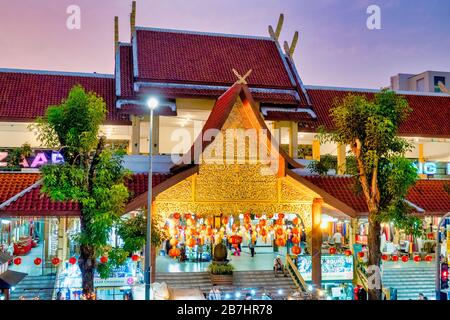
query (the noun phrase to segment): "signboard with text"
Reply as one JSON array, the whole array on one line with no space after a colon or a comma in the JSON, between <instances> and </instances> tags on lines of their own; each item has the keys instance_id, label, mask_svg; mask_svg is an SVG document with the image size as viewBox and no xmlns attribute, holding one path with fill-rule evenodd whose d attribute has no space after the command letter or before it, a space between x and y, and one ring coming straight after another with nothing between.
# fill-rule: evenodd
<instances>
[{"instance_id":1,"label":"signboard with text","mask_svg":"<svg viewBox=\"0 0 450 320\"><path fill-rule=\"evenodd\" d=\"M63 163L64 159L60 152L51 150L34 150L32 155L23 159L20 163L20 168L39 168L46 164L56 164ZM0 150L0 167L8 167L9 163L8 162L11 150Z\"/></svg>"},{"instance_id":2,"label":"signboard with text","mask_svg":"<svg viewBox=\"0 0 450 320\"><path fill-rule=\"evenodd\" d=\"M339 255L322 255L321 259L322 269L322 280L332 280L336 281L343 280L353 280L353 256ZM311 280L312 268L312 261L311 256L307 255L298 255L298 270L304 279L304 280L309 281Z\"/></svg>"}]
</instances>

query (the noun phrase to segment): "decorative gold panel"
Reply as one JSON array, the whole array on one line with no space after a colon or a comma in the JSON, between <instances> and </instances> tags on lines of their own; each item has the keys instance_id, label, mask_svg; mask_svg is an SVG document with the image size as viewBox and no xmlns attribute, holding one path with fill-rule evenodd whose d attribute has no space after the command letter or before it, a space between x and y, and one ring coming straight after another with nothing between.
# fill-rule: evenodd
<instances>
[{"instance_id":1,"label":"decorative gold panel","mask_svg":"<svg viewBox=\"0 0 450 320\"><path fill-rule=\"evenodd\" d=\"M307 202L311 203L313 199L314 198L301 190L299 186L295 186L293 183L289 182L287 178L282 178L281 181L281 202Z\"/></svg>"},{"instance_id":2,"label":"decorative gold panel","mask_svg":"<svg viewBox=\"0 0 450 320\"><path fill-rule=\"evenodd\" d=\"M175 185L161 193L156 197L156 201L192 201L192 177L188 177L188 178Z\"/></svg>"}]
</instances>

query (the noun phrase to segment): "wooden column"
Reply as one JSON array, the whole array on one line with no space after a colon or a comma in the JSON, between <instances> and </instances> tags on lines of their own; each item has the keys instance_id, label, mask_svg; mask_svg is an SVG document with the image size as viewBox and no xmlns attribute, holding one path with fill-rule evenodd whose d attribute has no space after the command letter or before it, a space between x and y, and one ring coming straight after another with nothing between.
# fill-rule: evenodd
<instances>
[{"instance_id":1,"label":"wooden column","mask_svg":"<svg viewBox=\"0 0 450 320\"><path fill-rule=\"evenodd\" d=\"M423 143L419 143L421 144L418 144L418 151L419 153L418 158L419 164L422 164L422 166L425 162L424 151L424 147ZM419 174L419 177L423 179L427 177L426 176L425 174Z\"/></svg>"},{"instance_id":2,"label":"wooden column","mask_svg":"<svg viewBox=\"0 0 450 320\"><path fill-rule=\"evenodd\" d=\"M312 150L313 156L313 160L318 161L320 161L320 141L315 139L314 141L313 139Z\"/></svg>"},{"instance_id":3,"label":"wooden column","mask_svg":"<svg viewBox=\"0 0 450 320\"><path fill-rule=\"evenodd\" d=\"M318 289L321 288L322 275L321 270L321 251L322 241L321 220L323 200L322 198L314 198L312 206L312 248L311 252L312 258L312 282Z\"/></svg>"},{"instance_id":4,"label":"wooden column","mask_svg":"<svg viewBox=\"0 0 450 320\"><path fill-rule=\"evenodd\" d=\"M291 157L295 159L298 158L298 124L295 122L291 122L290 133L290 145L289 152Z\"/></svg>"},{"instance_id":5,"label":"wooden column","mask_svg":"<svg viewBox=\"0 0 450 320\"><path fill-rule=\"evenodd\" d=\"M141 122L139 117L135 115L131 115L130 118L132 125L131 145L130 148L131 154L135 155L139 155L140 151L140 124Z\"/></svg>"},{"instance_id":6,"label":"wooden column","mask_svg":"<svg viewBox=\"0 0 450 320\"><path fill-rule=\"evenodd\" d=\"M346 146L341 144L338 144L337 147L337 174L341 175L344 174L345 174L346 166Z\"/></svg>"}]
</instances>

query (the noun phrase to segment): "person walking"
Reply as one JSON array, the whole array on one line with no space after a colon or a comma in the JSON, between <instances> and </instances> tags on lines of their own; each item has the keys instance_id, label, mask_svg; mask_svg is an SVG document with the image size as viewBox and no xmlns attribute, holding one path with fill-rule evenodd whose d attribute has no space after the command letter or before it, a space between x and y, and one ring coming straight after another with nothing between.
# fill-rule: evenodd
<instances>
[{"instance_id":1,"label":"person walking","mask_svg":"<svg viewBox=\"0 0 450 320\"><path fill-rule=\"evenodd\" d=\"M252 239L251 238L248 245L251 255L251 257L254 257L255 253L255 249L254 240Z\"/></svg>"}]
</instances>

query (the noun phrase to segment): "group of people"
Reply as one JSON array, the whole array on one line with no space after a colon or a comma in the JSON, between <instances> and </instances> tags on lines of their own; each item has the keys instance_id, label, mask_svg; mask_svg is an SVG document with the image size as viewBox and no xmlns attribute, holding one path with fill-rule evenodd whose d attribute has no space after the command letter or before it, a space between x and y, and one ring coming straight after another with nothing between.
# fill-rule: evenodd
<instances>
[{"instance_id":1,"label":"group of people","mask_svg":"<svg viewBox=\"0 0 450 320\"><path fill-rule=\"evenodd\" d=\"M208 300L222 300L222 293L219 288L215 283L208 294ZM269 293L265 290L264 291L261 296L261 299L259 300L272 300L272 298ZM246 293L244 297L244 300L253 300L253 296L254 297L251 293Z\"/></svg>"}]
</instances>

